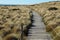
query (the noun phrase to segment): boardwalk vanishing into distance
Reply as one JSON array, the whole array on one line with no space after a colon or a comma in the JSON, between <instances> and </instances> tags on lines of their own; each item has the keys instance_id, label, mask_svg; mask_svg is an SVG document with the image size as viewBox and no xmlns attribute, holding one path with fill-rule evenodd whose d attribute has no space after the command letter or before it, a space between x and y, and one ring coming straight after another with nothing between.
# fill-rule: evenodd
<instances>
[{"instance_id":1,"label":"boardwalk vanishing into distance","mask_svg":"<svg viewBox=\"0 0 60 40\"><path fill-rule=\"evenodd\" d=\"M51 35L50 34L46 32L46 29L44 23L42 21L42 17L39 15L37 14L39 13L33 12L33 19L34 21L32 25L35 25L33 26L29 29L29 32L27 40L52 40Z\"/></svg>"}]
</instances>

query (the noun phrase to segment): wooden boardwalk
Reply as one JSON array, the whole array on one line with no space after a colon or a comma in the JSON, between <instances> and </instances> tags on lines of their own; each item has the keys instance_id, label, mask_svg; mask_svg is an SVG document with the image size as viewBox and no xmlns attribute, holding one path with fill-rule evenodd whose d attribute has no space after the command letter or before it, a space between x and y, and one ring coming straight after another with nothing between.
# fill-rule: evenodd
<instances>
[{"instance_id":1,"label":"wooden boardwalk","mask_svg":"<svg viewBox=\"0 0 60 40\"><path fill-rule=\"evenodd\" d=\"M29 29L29 32L27 40L52 40L51 36L49 36L51 35L47 33L46 30L44 23L42 21L42 17L41 19L40 15L36 14L38 13L33 12L33 17L34 15L33 19L34 21L33 25L35 25L30 28L32 29Z\"/></svg>"}]
</instances>

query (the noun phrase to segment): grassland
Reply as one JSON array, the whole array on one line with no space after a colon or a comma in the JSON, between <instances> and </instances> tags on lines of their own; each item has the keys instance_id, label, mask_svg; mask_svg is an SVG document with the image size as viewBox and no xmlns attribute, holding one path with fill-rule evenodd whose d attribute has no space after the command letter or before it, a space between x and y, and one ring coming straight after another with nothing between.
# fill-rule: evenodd
<instances>
[{"instance_id":1,"label":"grassland","mask_svg":"<svg viewBox=\"0 0 60 40\"><path fill-rule=\"evenodd\" d=\"M20 40L21 38L21 34L22 30L21 32L22 28L23 26L23 31L26 30L28 25L31 24L31 18L32 14L30 10L28 8L21 6L0 6L0 40L13 40L11 39L16 40ZM26 35L25 37L23 33L23 40L26 40Z\"/></svg>"},{"instance_id":2,"label":"grassland","mask_svg":"<svg viewBox=\"0 0 60 40\"><path fill-rule=\"evenodd\" d=\"M60 27L59 29L60 25L60 2L56 1L54 2L48 2L39 4L28 6L30 8L34 11L39 12L37 13L41 15L39 16L42 16L43 21L46 26L46 31L52 34L53 36L53 40L60 40Z\"/></svg>"},{"instance_id":3,"label":"grassland","mask_svg":"<svg viewBox=\"0 0 60 40\"><path fill-rule=\"evenodd\" d=\"M23 25L23 31L28 29L26 28L31 26L27 26L29 25L33 22L31 22L32 16L32 11L36 11L41 17L42 15L42 19L44 20L42 20L46 26L46 31L51 33L54 40L59 40L60 38L60 2L45 2L47 3L43 3L31 5L26 6L28 5L23 6L25 5L19 5L15 6L17 5L13 6L0 6L0 40L10 40L15 39L13 40L17 39L15 40L21 39L21 28ZM25 34L23 34L23 40L26 40L27 36L26 38Z\"/></svg>"}]
</instances>

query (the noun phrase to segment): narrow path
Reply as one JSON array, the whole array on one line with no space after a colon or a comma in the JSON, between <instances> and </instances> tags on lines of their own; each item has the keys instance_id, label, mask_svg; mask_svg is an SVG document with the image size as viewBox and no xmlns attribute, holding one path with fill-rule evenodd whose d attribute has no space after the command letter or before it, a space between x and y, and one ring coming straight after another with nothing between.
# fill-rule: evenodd
<instances>
[{"instance_id":1,"label":"narrow path","mask_svg":"<svg viewBox=\"0 0 60 40\"><path fill-rule=\"evenodd\" d=\"M44 23L42 21L42 17L41 19L40 15L36 14L38 13L33 12L33 17L34 15L33 19L34 21L33 25L35 25L30 28L32 29L29 29L29 32L27 40L52 40L50 35L46 32L46 29Z\"/></svg>"}]
</instances>

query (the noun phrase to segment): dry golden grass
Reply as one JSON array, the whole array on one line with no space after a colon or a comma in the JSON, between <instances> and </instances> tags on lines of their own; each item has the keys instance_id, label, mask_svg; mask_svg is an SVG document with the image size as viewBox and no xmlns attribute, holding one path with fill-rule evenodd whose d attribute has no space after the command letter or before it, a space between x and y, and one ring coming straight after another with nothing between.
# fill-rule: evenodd
<instances>
[{"instance_id":1,"label":"dry golden grass","mask_svg":"<svg viewBox=\"0 0 60 40\"><path fill-rule=\"evenodd\" d=\"M0 40L10 40L14 39L15 40L16 37L16 40L21 39L21 28L23 25L23 30L25 30L28 25L31 24L31 18L32 14L28 8L21 6L0 6L0 37L1 39ZM23 39L26 40L26 37L24 35Z\"/></svg>"},{"instance_id":2,"label":"dry golden grass","mask_svg":"<svg viewBox=\"0 0 60 40\"><path fill-rule=\"evenodd\" d=\"M60 40L60 34L60 30L58 26L60 26L60 2L45 2L47 3L43 3L34 5L29 6L29 8L30 8L34 11L35 11L40 14L40 17L41 15L44 23L45 23L46 27L46 31L48 32L52 32L52 31L55 33L52 33L52 35L56 35L57 36L53 36L53 39L56 40ZM54 31L52 30L56 30ZM58 33L59 35L57 35ZM56 31L56 34L55 32Z\"/></svg>"},{"instance_id":3,"label":"dry golden grass","mask_svg":"<svg viewBox=\"0 0 60 40\"><path fill-rule=\"evenodd\" d=\"M43 22L45 23L46 27L46 31L48 32L52 32L52 31L55 32L55 31L52 30L56 30L57 32L58 28L56 27L60 25L60 2L48 2L44 3L38 4L26 6L18 6L20 5L16 6L0 6L0 30L1 28L0 33L1 37L0 35L0 40L6 40L5 39L6 37L6 39L7 40L7 37L10 35L12 34L10 34L5 37L4 37L3 33L6 32L8 32L12 33L17 34L17 38L19 33L20 34L22 33L16 31L19 29L21 29L22 22L23 24L23 28L25 31L27 24L28 26L31 22L31 19L32 13L30 13L30 9L32 11L36 11L41 17L42 15ZM60 36L56 35L58 33L60 34L59 32L55 33L56 36L58 37L54 38L53 36L54 40L59 40ZM25 37L24 37L24 40L27 38ZM53 33L51 34L53 35L55 34ZM4 38L2 39L2 35ZM60 30L60 29L59 28L59 30ZM9 31L7 31L7 30L8 30Z\"/></svg>"},{"instance_id":4,"label":"dry golden grass","mask_svg":"<svg viewBox=\"0 0 60 40\"><path fill-rule=\"evenodd\" d=\"M52 36L54 40L60 40L60 26L57 26L52 32Z\"/></svg>"}]
</instances>

